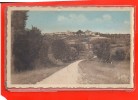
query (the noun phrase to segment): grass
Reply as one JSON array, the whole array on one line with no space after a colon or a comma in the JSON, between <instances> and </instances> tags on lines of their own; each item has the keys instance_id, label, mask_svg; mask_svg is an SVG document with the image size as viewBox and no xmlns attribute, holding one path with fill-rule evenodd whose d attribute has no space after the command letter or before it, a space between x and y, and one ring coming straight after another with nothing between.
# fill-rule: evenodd
<instances>
[{"instance_id":1,"label":"grass","mask_svg":"<svg viewBox=\"0 0 138 100\"><path fill-rule=\"evenodd\" d=\"M129 84L130 80L130 65L129 61L114 62L112 63L113 64L100 62L96 60L94 61L90 61L86 60L81 62L80 61L79 67L80 65L79 71L81 75L82 73L82 77L80 81L81 84Z\"/></svg>"},{"instance_id":2,"label":"grass","mask_svg":"<svg viewBox=\"0 0 138 100\"><path fill-rule=\"evenodd\" d=\"M15 84L34 84L46 78L54 73L59 70L65 67L66 65L62 66L55 66L43 67L39 69L36 69L32 70L19 73L12 72L11 77L12 82L10 83Z\"/></svg>"}]
</instances>

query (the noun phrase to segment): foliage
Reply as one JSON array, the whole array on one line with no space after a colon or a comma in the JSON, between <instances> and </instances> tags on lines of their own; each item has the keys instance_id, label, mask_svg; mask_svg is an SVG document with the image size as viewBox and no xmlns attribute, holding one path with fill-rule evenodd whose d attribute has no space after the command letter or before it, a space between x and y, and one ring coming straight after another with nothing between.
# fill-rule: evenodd
<instances>
[{"instance_id":1,"label":"foliage","mask_svg":"<svg viewBox=\"0 0 138 100\"><path fill-rule=\"evenodd\" d=\"M42 42L39 52L39 59L41 63L46 64L49 62L48 53L48 52L50 45L50 40L45 34L42 38Z\"/></svg>"},{"instance_id":2,"label":"foliage","mask_svg":"<svg viewBox=\"0 0 138 100\"><path fill-rule=\"evenodd\" d=\"M115 55L112 56L112 59L118 61L124 60L126 56L125 50L120 48L119 48L115 51Z\"/></svg>"},{"instance_id":3,"label":"foliage","mask_svg":"<svg viewBox=\"0 0 138 100\"><path fill-rule=\"evenodd\" d=\"M77 59L78 57L78 52L76 48L72 47L70 47L70 59L71 61Z\"/></svg>"},{"instance_id":4,"label":"foliage","mask_svg":"<svg viewBox=\"0 0 138 100\"><path fill-rule=\"evenodd\" d=\"M76 49L77 55L78 57L80 53L80 52L84 50L86 48L81 44L75 44L71 46L74 47Z\"/></svg>"},{"instance_id":5,"label":"foliage","mask_svg":"<svg viewBox=\"0 0 138 100\"><path fill-rule=\"evenodd\" d=\"M100 59L105 62L109 62L110 60L110 40L108 39L97 39L99 40L95 40L93 43L93 47L92 50L93 48L93 53Z\"/></svg>"},{"instance_id":6,"label":"foliage","mask_svg":"<svg viewBox=\"0 0 138 100\"><path fill-rule=\"evenodd\" d=\"M52 51L54 55L55 58L58 59L59 59L65 62L69 60L70 56L70 49L67 43L64 43L66 42L62 39L56 39L58 40L54 40L51 46L52 46Z\"/></svg>"},{"instance_id":7,"label":"foliage","mask_svg":"<svg viewBox=\"0 0 138 100\"><path fill-rule=\"evenodd\" d=\"M14 56L15 58L14 57L15 61L14 59L15 70L17 71L21 71L29 69L32 69L34 67L33 63L38 56L38 54L40 49L41 43L41 34L40 30L35 27L34 28L33 26L31 30L24 31L24 33L20 34L16 34L14 38L13 51Z\"/></svg>"},{"instance_id":8,"label":"foliage","mask_svg":"<svg viewBox=\"0 0 138 100\"><path fill-rule=\"evenodd\" d=\"M12 36L14 37L12 41L13 45L12 44L12 49L14 60L14 70L17 71L22 71L26 70L31 69L34 67L33 64L35 60L38 56L39 51L41 44L41 32L38 28L34 27L31 28L33 29L27 29L26 31L25 27L27 18L27 11L15 11L13 12L12 13L11 20L12 24L11 25L13 30L12 32Z\"/></svg>"},{"instance_id":9,"label":"foliage","mask_svg":"<svg viewBox=\"0 0 138 100\"><path fill-rule=\"evenodd\" d=\"M85 34L83 31L79 30L76 32L76 35L81 36L83 34Z\"/></svg>"},{"instance_id":10,"label":"foliage","mask_svg":"<svg viewBox=\"0 0 138 100\"><path fill-rule=\"evenodd\" d=\"M28 31L27 30L27 34L28 38L27 36L28 40L29 48L28 54L29 62L33 64L34 60L38 58L39 56L39 52L41 47L42 41L42 37L41 32L38 28L34 27L32 27L32 29ZM34 65L29 66L32 67L34 67Z\"/></svg>"},{"instance_id":11,"label":"foliage","mask_svg":"<svg viewBox=\"0 0 138 100\"><path fill-rule=\"evenodd\" d=\"M130 60L130 51L129 49L126 53L126 58L125 56L126 60Z\"/></svg>"},{"instance_id":12,"label":"foliage","mask_svg":"<svg viewBox=\"0 0 138 100\"><path fill-rule=\"evenodd\" d=\"M28 16L27 16L27 11L12 11L12 14L11 14L11 26L12 26L12 28L14 28L14 32L19 32L20 31L21 32L21 31L24 31L25 28L26 22ZM18 33L15 33L18 34ZM20 33L19 34L20 34Z\"/></svg>"},{"instance_id":13,"label":"foliage","mask_svg":"<svg viewBox=\"0 0 138 100\"><path fill-rule=\"evenodd\" d=\"M27 34L23 33L25 34L21 33L17 34L19 35L15 34L14 40L13 47L14 63L14 67L15 71L21 71L26 70L29 65L30 67L30 63L28 59L29 59L28 56L29 55L25 53L28 53L29 49L28 39L27 38Z\"/></svg>"}]
</instances>

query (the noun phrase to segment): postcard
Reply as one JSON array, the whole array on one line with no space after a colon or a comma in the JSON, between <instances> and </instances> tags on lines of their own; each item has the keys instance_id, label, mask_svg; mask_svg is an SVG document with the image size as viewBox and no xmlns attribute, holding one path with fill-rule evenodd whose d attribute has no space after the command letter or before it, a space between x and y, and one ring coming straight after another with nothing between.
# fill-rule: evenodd
<instances>
[{"instance_id":1,"label":"postcard","mask_svg":"<svg viewBox=\"0 0 138 100\"><path fill-rule=\"evenodd\" d=\"M8 7L6 17L7 15L6 38L6 77L6 82L7 88L69 88L106 89L117 89L121 88L126 89L134 87L134 64L133 66L134 60L134 8L122 6L122 7L117 6L109 7L96 7L90 6L64 7L60 6L52 7L43 7L39 6L29 7L30 6L20 7L12 6Z\"/></svg>"}]
</instances>

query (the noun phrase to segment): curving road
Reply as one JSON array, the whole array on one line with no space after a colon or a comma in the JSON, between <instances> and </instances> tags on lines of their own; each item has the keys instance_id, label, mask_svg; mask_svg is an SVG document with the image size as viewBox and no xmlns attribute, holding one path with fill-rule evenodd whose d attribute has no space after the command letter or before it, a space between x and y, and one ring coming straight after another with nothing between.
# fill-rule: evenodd
<instances>
[{"instance_id":1,"label":"curving road","mask_svg":"<svg viewBox=\"0 0 138 100\"><path fill-rule=\"evenodd\" d=\"M39 82L36 83L38 84L77 84L78 82L79 77L81 77L78 70L79 68L78 63L79 65L79 61L80 62L83 60L79 60L77 61L73 63L72 63L66 67L58 71L47 78L46 78L43 80Z\"/></svg>"}]
</instances>

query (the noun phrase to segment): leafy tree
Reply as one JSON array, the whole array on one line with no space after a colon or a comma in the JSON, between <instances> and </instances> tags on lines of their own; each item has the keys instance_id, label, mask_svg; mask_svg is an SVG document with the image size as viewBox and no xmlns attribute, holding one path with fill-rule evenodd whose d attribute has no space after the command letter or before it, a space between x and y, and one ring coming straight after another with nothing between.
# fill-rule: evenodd
<instances>
[{"instance_id":1,"label":"leafy tree","mask_svg":"<svg viewBox=\"0 0 138 100\"><path fill-rule=\"evenodd\" d=\"M42 37L42 41L41 46L39 52L39 57L40 63L46 64L49 63L48 53L49 49L49 48L51 44L52 39L48 36L46 35L45 35Z\"/></svg>"},{"instance_id":2,"label":"leafy tree","mask_svg":"<svg viewBox=\"0 0 138 100\"><path fill-rule=\"evenodd\" d=\"M11 16L11 26L12 32L11 30L12 42L11 40L12 44L12 55L13 53L12 57L14 65L14 70L19 71L24 70L22 69L26 69L26 67L29 63L26 58L26 55L24 55L25 52L29 52L28 51L27 35L25 31L25 27L27 18L27 11L12 11ZM24 42L25 41L27 42ZM24 47L26 48L23 48Z\"/></svg>"},{"instance_id":3,"label":"leafy tree","mask_svg":"<svg viewBox=\"0 0 138 100\"><path fill-rule=\"evenodd\" d=\"M11 23L12 31L12 50L13 56L12 54L14 61L14 67L15 71L22 71L26 70L31 69L34 67L33 64L35 60L38 56L39 51L41 44L41 32L38 28L34 27L31 28L33 29L25 29L26 22L27 18L27 11L13 11L11 17L11 21L12 25Z\"/></svg>"},{"instance_id":4,"label":"leafy tree","mask_svg":"<svg viewBox=\"0 0 138 100\"><path fill-rule=\"evenodd\" d=\"M58 40L54 40L52 44L52 51L54 55L55 58L58 59L62 60L63 61L68 61L70 57L70 49L68 45L67 45L63 39L56 39Z\"/></svg>"},{"instance_id":5,"label":"leafy tree","mask_svg":"<svg viewBox=\"0 0 138 100\"><path fill-rule=\"evenodd\" d=\"M125 50L120 48L119 48L115 51L115 55L111 56L113 57L111 58L117 61L120 61L125 59L126 55Z\"/></svg>"},{"instance_id":6,"label":"leafy tree","mask_svg":"<svg viewBox=\"0 0 138 100\"><path fill-rule=\"evenodd\" d=\"M75 33L79 36L82 36L80 35L85 34L83 31L79 30Z\"/></svg>"},{"instance_id":7,"label":"leafy tree","mask_svg":"<svg viewBox=\"0 0 138 100\"><path fill-rule=\"evenodd\" d=\"M29 65L30 67L30 63L28 59L29 59L28 56L28 54L27 54L29 50L29 46L27 36L27 34L21 33L17 34L19 35L16 34L14 38L13 49L14 63L14 67L15 71L21 71L26 70Z\"/></svg>"},{"instance_id":8,"label":"leafy tree","mask_svg":"<svg viewBox=\"0 0 138 100\"><path fill-rule=\"evenodd\" d=\"M14 30L14 33L11 34L22 34L18 32L24 32L25 30L26 21L28 16L27 15L27 11L12 11L11 16L11 26Z\"/></svg>"},{"instance_id":9,"label":"leafy tree","mask_svg":"<svg viewBox=\"0 0 138 100\"><path fill-rule=\"evenodd\" d=\"M78 43L78 44L73 45L73 46L76 50L77 52L78 57L81 51L84 51L84 49L83 45Z\"/></svg>"},{"instance_id":10,"label":"leafy tree","mask_svg":"<svg viewBox=\"0 0 138 100\"><path fill-rule=\"evenodd\" d=\"M42 38L41 31L36 27L32 27L32 29L28 31L27 32L28 46L29 44L28 51L29 49L28 53L25 54L28 56L28 59L31 65L29 67L32 69L34 67L33 62L39 57L39 53L41 46L42 42Z\"/></svg>"},{"instance_id":11,"label":"leafy tree","mask_svg":"<svg viewBox=\"0 0 138 100\"><path fill-rule=\"evenodd\" d=\"M93 42L93 52L96 56L97 55L98 58L105 62L109 62L110 60L110 40L106 39L99 39Z\"/></svg>"}]
</instances>

